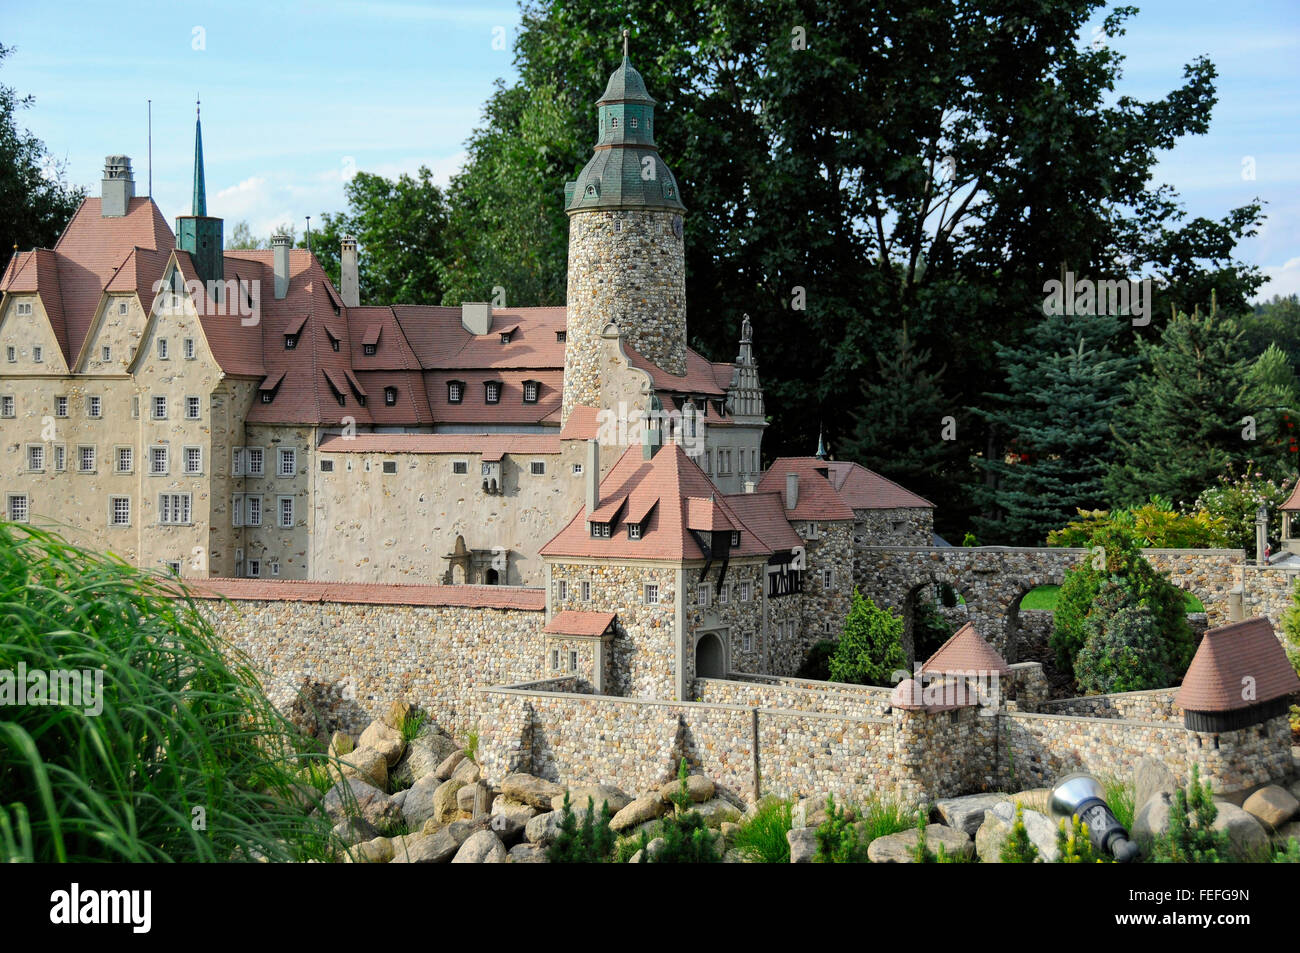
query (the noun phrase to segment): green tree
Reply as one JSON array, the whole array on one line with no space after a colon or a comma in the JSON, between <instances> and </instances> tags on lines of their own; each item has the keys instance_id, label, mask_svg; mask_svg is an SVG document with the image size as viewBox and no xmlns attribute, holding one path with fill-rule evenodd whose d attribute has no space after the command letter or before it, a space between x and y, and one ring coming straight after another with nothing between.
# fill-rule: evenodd
<instances>
[{"instance_id":1,"label":"green tree","mask_svg":"<svg viewBox=\"0 0 1300 953\"><path fill-rule=\"evenodd\" d=\"M37 247L53 247L85 195L84 189L66 183L66 163L55 158L40 139L18 126L18 113L34 104L34 96L21 96L11 87L0 84L0 257L7 264L12 248L25 250ZM0 44L0 65L15 49Z\"/></svg>"},{"instance_id":2,"label":"green tree","mask_svg":"<svg viewBox=\"0 0 1300 953\"><path fill-rule=\"evenodd\" d=\"M1157 494L1177 504L1190 502L1233 462L1244 461L1254 446L1242 438L1246 412L1247 364L1241 332L1234 321L1214 315L1179 314L1166 325L1157 343L1142 342L1140 349L1144 371L1128 384L1125 401L1117 415L1114 431L1118 445L1116 459L1106 474L1106 490L1114 504L1135 504Z\"/></svg>"},{"instance_id":3,"label":"green tree","mask_svg":"<svg viewBox=\"0 0 1300 953\"><path fill-rule=\"evenodd\" d=\"M1137 364L1134 358L1116 352L1113 345L1121 332L1121 319L1110 315L1048 315L1030 331L1021 345L997 347L999 365L1005 369L1006 384L998 394L990 395L992 406L974 412L993 427L1008 451L1000 457L977 456L974 461L989 477L976 495L989 516L974 520L980 535L996 542L1036 546L1073 511L1104 506L1103 480L1112 455L1111 422Z\"/></svg>"},{"instance_id":4,"label":"green tree","mask_svg":"<svg viewBox=\"0 0 1300 953\"><path fill-rule=\"evenodd\" d=\"M864 863L868 861L867 850L868 846L852 814L836 804L832 795L828 795L826 805L826 818L816 830L817 850L813 861L818 863Z\"/></svg>"},{"instance_id":5,"label":"green tree","mask_svg":"<svg viewBox=\"0 0 1300 953\"><path fill-rule=\"evenodd\" d=\"M1068 824L1064 818L1060 819L1057 832L1057 851L1059 863L1076 864L1102 862L1093 849L1088 826L1075 813Z\"/></svg>"},{"instance_id":6,"label":"green tree","mask_svg":"<svg viewBox=\"0 0 1300 953\"><path fill-rule=\"evenodd\" d=\"M1093 612L1087 620L1087 637L1074 662L1075 679L1079 689L1090 694L1103 694L1145 690L1165 687L1173 683L1175 679L1166 662L1160 633L1150 610L1144 606L1132 604L1129 590L1111 584L1108 588L1119 593L1121 606L1113 611ZM1105 588L1098 598L1106 601L1109 592Z\"/></svg>"},{"instance_id":7,"label":"green tree","mask_svg":"<svg viewBox=\"0 0 1300 953\"><path fill-rule=\"evenodd\" d=\"M1017 802L1015 810L1015 815L1010 834L1003 843L1000 849L1000 859L1002 863L1033 863L1038 856L1038 850L1029 837L1023 819L1023 806Z\"/></svg>"},{"instance_id":8,"label":"green tree","mask_svg":"<svg viewBox=\"0 0 1300 953\"><path fill-rule=\"evenodd\" d=\"M1156 837L1153 843L1152 860L1158 863L1221 863L1229 848L1228 832L1214 829L1213 825L1218 813L1209 784L1200 782L1198 765L1193 764L1191 780L1186 790L1180 788L1176 790L1170 807L1168 830Z\"/></svg>"},{"instance_id":9,"label":"green tree","mask_svg":"<svg viewBox=\"0 0 1300 953\"><path fill-rule=\"evenodd\" d=\"M570 804L569 792L566 788L563 802L561 819L556 838L548 849L547 858L550 863L606 863L612 859L615 846L615 837L609 826L612 816L607 800L603 801L599 814L594 807L594 799L589 795L582 822L578 822Z\"/></svg>"},{"instance_id":10,"label":"green tree","mask_svg":"<svg viewBox=\"0 0 1300 953\"><path fill-rule=\"evenodd\" d=\"M904 621L892 612L878 607L870 598L863 596L855 587L851 607L829 668L831 681L883 686L893 684L892 673L906 668L907 662L901 641L904 630Z\"/></svg>"},{"instance_id":11,"label":"green tree","mask_svg":"<svg viewBox=\"0 0 1300 953\"><path fill-rule=\"evenodd\" d=\"M245 219L235 223L230 232L226 237L225 248L229 250L256 250L264 247L265 243L261 238L253 235L249 224Z\"/></svg>"}]
</instances>

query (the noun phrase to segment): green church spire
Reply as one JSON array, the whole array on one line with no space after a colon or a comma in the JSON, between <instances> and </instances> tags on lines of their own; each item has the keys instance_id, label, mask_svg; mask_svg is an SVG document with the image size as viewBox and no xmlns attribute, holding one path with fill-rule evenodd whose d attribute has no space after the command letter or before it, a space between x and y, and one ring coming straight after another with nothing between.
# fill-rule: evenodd
<instances>
[{"instance_id":1,"label":"green church spire","mask_svg":"<svg viewBox=\"0 0 1300 953\"><path fill-rule=\"evenodd\" d=\"M205 180L203 158L200 112L201 102L196 99L196 118L195 141L194 174L192 209L191 215L200 217L207 215L206 208Z\"/></svg>"}]
</instances>

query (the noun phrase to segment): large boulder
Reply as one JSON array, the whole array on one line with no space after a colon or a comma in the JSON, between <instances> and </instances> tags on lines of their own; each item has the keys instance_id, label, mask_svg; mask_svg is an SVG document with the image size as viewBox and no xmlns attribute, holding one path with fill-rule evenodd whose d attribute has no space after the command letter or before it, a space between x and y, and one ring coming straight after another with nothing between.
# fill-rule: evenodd
<instances>
[{"instance_id":1,"label":"large boulder","mask_svg":"<svg viewBox=\"0 0 1300 953\"><path fill-rule=\"evenodd\" d=\"M412 784L436 772L453 754L458 754L463 760L464 754L454 740L435 725L426 722L416 736L407 745L405 754L390 773L398 783Z\"/></svg>"},{"instance_id":2,"label":"large boulder","mask_svg":"<svg viewBox=\"0 0 1300 953\"><path fill-rule=\"evenodd\" d=\"M984 822L977 831L974 845L983 863L999 863L1001 848L1011 832L1014 821L1016 805L1013 800L998 803L986 811ZM1029 841L1037 848L1039 862L1055 862L1058 856L1056 841L1057 826L1049 817L1035 810L1023 809L1022 818Z\"/></svg>"},{"instance_id":3,"label":"large boulder","mask_svg":"<svg viewBox=\"0 0 1300 953\"><path fill-rule=\"evenodd\" d=\"M389 706L382 719L387 726L398 731L402 732L411 713L411 707L409 703L395 700Z\"/></svg>"},{"instance_id":4,"label":"large boulder","mask_svg":"<svg viewBox=\"0 0 1300 953\"><path fill-rule=\"evenodd\" d=\"M868 859L874 863L915 863L913 854L918 842L918 831L913 828L902 832L875 838L868 847ZM967 860L974 855L975 848L970 836L964 832L939 824L928 824L925 830L928 850L937 855L940 844L950 858Z\"/></svg>"},{"instance_id":5,"label":"large boulder","mask_svg":"<svg viewBox=\"0 0 1300 953\"><path fill-rule=\"evenodd\" d=\"M393 852L393 860L401 859L405 862L409 861L409 855L415 844L423 839L423 835L417 832L390 838L390 842Z\"/></svg>"},{"instance_id":6,"label":"large boulder","mask_svg":"<svg viewBox=\"0 0 1300 953\"><path fill-rule=\"evenodd\" d=\"M1290 840L1293 838L1300 842L1300 820L1295 820L1287 823L1276 829L1272 835L1271 839L1274 845L1285 848Z\"/></svg>"},{"instance_id":7,"label":"large boulder","mask_svg":"<svg viewBox=\"0 0 1300 953\"><path fill-rule=\"evenodd\" d=\"M956 830L961 830L973 838L983 823L985 813L997 804L1009 800L1007 795L998 793L980 794L938 800L934 806L944 824Z\"/></svg>"},{"instance_id":8,"label":"large boulder","mask_svg":"<svg viewBox=\"0 0 1300 953\"><path fill-rule=\"evenodd\" d=\"M668 805L656 793L637 798L617 813L610 823L611 830L621 834L646 822L658 819L668 810Z\"/></svg>"},{"instance_id":9,"label":"large boulder","mask_svg":"<svg viewBox=\"0 0 1300 953\"><path fill-rule=\"evenodd\" d=\"M507 776L501 783L501 793L505 796L536 808L540 811L553 811L552 802L557 797L563 798L564 789L561 785L524 773L515 773Z\"/></svg>"},{"instance_id":10,"label":"large boulder","mask_svg":"<svg viewBox=\"0 0 1300 953\"><path fill-rule=\"evenodd\" d=\"M384 790L388 785L388 763L384 754L372 748L360 747L340 758L340 768L343 778L358 777Z\"/></svg>"},{"instance_id":11,"label":"large boulder","mask_svg":"<svg viewBox=\"0 0 1300 953\"><path fill-rule=\"evenodd\" d=\"M549 863L547 852L545 848L532 844L523 843L515 845L508 850L507 863Z\"/></svg>"},{"instance_id":12,"label":"large boulder","mask_svg":"<svg viewBox=\"0 0 1300 953\"><path fill-rule=\"evenodd\" d=\"M464 843L453 858L452 863L506 863L507 853L503 844L491 830L481 830L472 834Z\"/></svg>"},{"instance_id":13,"label":"large boulder","mask_svg":"<svg viewBox=\"0 0 1300 953\"><path fill-rule=\"evenodd\" d=\"M475 833L486 829L486 824L482 821L462 821L454 822L429 835L422 837L408 848L408 856L404 859L400 854L394 858L394 862L431 863L446 863L452 860L465 842Z\"/></svg>"},{"instance_id":14,"label":"large boulder","mask_svg":"<svg viewBox=\"0 0 1300 953\"><path fill-rule=\"evenodd\" d=\"M341 731L334 731L331 737L328 749L330 756L337 757L347 754L354 750L355 745L351 736Z\"/></svg>"},{"instance_id":15,"label":"large boulder","mask_svg":"<svg viewBox=\"0 0 1300 953\"><path fill-rule=\"evenodd\" d=\"M1136 808L1131 835L1143 856L1150 856L1155 840L1169 831L1172 795L1166 791L1158 791Z\"/></svg>"},{"instance_id":16,"label":"large boulder","mask_svg":"<svg viewBox=\"0 0 1300 953\"><path fill-rule=\"evenodd\" d=\"M362 842L371 840L380 835L378 830L363 818L355 816L349 816L334 825L332 832L345 846L350 847Z\"/></svg>"},{"instance_id":17,"label":"large boulder","mask_svg":"<svg viewBox=\"0 0 1300 953\"><path fill-rule=\"evenodd\" d=\"M450 778L455 770L466 757L465 753L463 749L457 749L446 756L442 762L440 762L435 771L440 780L446 780Z\"/></svg>"},{"instance_id":18,"label":"large boulder","mask_svg":"<svg viewBox=\"0 0 1300 953\"><path fill-rule=\"evenodd\" d=\"M686 778L687 790L690 800L696 803L702 803L714 798L715 790L714 782L702 775L691 775ZM660 796L666 801L670 801L680 793L682 783L678 778L663 784L659 790Z\"/></svg>"},{"instance_id":19,"label":"large boulder","mask_svg":"<svg viewBox=\"0 0 1300 953\"><path fill-rule=\"evenodd\" d=\"M376 837L368 841L357 844L351 853L354 862L371 863L388 863L394 858L394 847L391 839L384 837Z\"/></svg>"},{"instance_id":20,"label":"large boulder","mask_svg":"<svg viewBox=\"0 0 1300 953\"><path fill-rule=\"evenodd\" d=\"M1245 811L1256 818L1269 829L1275 830L1290 821L1300 809L1300 802L1284 788L1276 785L1269 785L1253 793L1242 806Z\"/></svg>"},{"instance_id":21,"label":"large boulder","mask_svg":"<svg viewBox=\"0 0 1300 953\"><path fill-rule=\"evenodd\" d=\"M815 828L803 828L793 828L787 832L787 838L790 848L791 863L813 863L816 856L818 847Z\"/></svg>"},{"instance_id":22,"label":"large boulder","mask_svg":"<svg viewBox=\"0 0 1300 953\"><path fill-rule=\"evenodd\" d=\"M362 748L372 748L384 756L387 766L395 766L404 754L405 743L400 730L391 727L381 720L375 720L370 723L360 736L358 746Z\"/></svg>"},{"instance_id":23,"label":"large boulder","mask_svg":"<svg viewBox=\"0 0 1300 953\"><path fill-rule=\"evenodd\" d=\"M720 830L723 824L729 822L738 822L742 816L742 811L723 798L715 798L698 804L693 809L702 816L707 827L716 830Z\"/></svg>"},{"instance_id":24,"label":"large boulder","mask_svg":"<svg viewBox=\"0 0 1300 953\"><path fill-rule=\"evenodd\" d=\"M420 830L428 819L435 815L434 796L444 782L440 780L434 775L428 775L417 782L408 790L402 805L402 814L410 830Z\"/></svg>"},{"instance_id":25,"label":"large boulder","mask_svg":"<svg viewBox=\"0 0 1300 953\"><path fill-rule=\"evenodd\" d=\"M1023 790L1010 796L1013 806L1019 804L1027 811L1032 810L1046 815L1049 810L1050 788L1036 788Z\"/></svg>"},{"instance_id":26,"label":"large boulder","mask_svg":"<svg viewBox=\"0 0 1300 953\"><path fill-rule=\"evenodd\" d=\"M1225 801L1216 801L1218 813L1213 824L1214 829L1227 832L1229 841L1229 853L1236 860L1246 862L1259 860L1267 851L1269 846L1269 837L1263 825L1253 816L1240 807Z\"/></svg>"},{"instance_id":27,"label":"large boulder","mask_svg":"<svg viewBox=\"0 0 1300 953\"><path fill-rule=\"evenodd\" d=\"M530 843L539 844L545 846L553 842L557 835L563 819L563 811L553 811L538 815L527 822L525 829L525 837ZM586 816L586 808L572 811L578 825L582 824Z\"/></svg>"},{"instance_id":28,"label":"large boulder","mask_svg":"<svg viewBox=\"0 0 1300 953\"><path fill-rule=\"evenodd\" d=\"M472 759L464 758L456 767L448 780L460 780L468 784L474 783L480 780L481 776L481 769Z\"/></svg>"},{"instance_id":29,"label":"large boulder","mask_svg":"<svg viewBox=\"0 0 1300 953\"><path fill-rule=\"evenodd\" d=\"M602 804L608 804L611 814L615 814L631 803L631 798L617 788L605 785L589 785L569 789L570 803L573 808L587 807L589 797L598 817ZM561 794L551 799L550 808L557 811L562 809L565 795Z\"/></svg>"},{"instance_id":30,"label":"large boulder","mask_svg":"<svg viewBox=\"0 0 1300 953\"><path fill-rule=\"evenodd\" d=\"M1158 793L1165 793L1172 796L1179 786L1171 771L1163 761L1148 757L1142 757L1136 762L1133 769L1134 802L1135 808L1142 806Z\"/></svg>"},{"instance_id":31,"label":"large boulder","mask_svg":"<svg viewBox=\"0 0 1300 953\"><path fill-rule=\"evenodd\" d=\"M454 777L441 783L433 793L433 817L443 824L448 824L457 818L459 811L457 796L460 789L466 785L466 781Z\"/></svg>"},{"instance_id":32,"label":"large boulder","mask_svg":"<svg viewBox=\"0 0 1300 953\"><path fill-rule=\"evenodd\" d=\"M530 819L522 815L501 812L489 814L489 827L508 848L518 843L525 837L527 824Z\"/></svg>"},{"instance_id":33,"label":"large boulder","mask_svg":"<svg viewBox=\"0 0 1300 953\"><path fill-rule=\"evenodd\" d=\"M321 807L328 817L336 823L350 816L360 817L376 828L390 827L401 818L401 810L386 793L362 779L353 777L340 782L329 790L321 802Z\"/></svg>"}]
</instances>

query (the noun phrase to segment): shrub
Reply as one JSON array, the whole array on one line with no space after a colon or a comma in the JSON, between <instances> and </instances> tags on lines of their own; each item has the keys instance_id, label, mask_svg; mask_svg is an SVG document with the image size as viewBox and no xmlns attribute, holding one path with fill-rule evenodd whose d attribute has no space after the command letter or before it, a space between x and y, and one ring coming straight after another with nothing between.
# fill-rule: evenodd
<instances>
[{"instance_id":1,"label":"shrub","mask_svg":"<svg viewBox=\"0 0 1300 953\"><path fill-rule=\"evenodd\" d=\"M817 828L816 837L818 845L814 863L867 863L867 845L862 838L859 828L850 819L847 813L836 805L832 795L828 795L826 809L828 818Z\"/></svg>"},{"instance_id":2,"label":"shrub","mask_svg":"<svg viewBox=\"0 0 1300 953\"><path fill-rule=\"evenodd\" d=\"M830 679L830 659L835 653L837 644L834 640L824 639L816 642L808 651L802 663L795 673L796 677L826 681Z\"/></svg>"},{"instance_id":3,"label":"shrub","mask_svg":"<svg viewBox=\"0 0 1300 953\"><path fill-rule=\"evenodd\" d=\"M424 709L413 708L406 714L401 727L401 734L404 742L409 745L419 734L428 717Z\"/></svg>"},{"instance_id":4,"label":"shrub","mask_svg":"<svg viewBox=\"0 0 1300 953\"><path fill-rule=\"evenodd\" d=\"M1179 789L1175 792L1169 815L1169 830L1156 838L1153 845L1152 860L1159 863L1219 863L1229 844L1227 832L1213 830L1213 824L1218 812L1208 783L1200 784L1198 767L1193 765L1191 782L1186 790Z\"/></svg>"},{"instance_id":5,"label":"shrub","mask_svg":"<svg viewBox=\"0 0 1300 953\"><path fill-rule=\"evenodd\" d=\"M862 818L858 828L863 846L867 847L873 841L879 837L902 832L910 827L911 819L907 812L898 801L873 796L863 807L860 812Z\"/></svg>"},{"instance_id":6,"label":"shrub","mask_svg":"<svg viewBox=\"0 0 1300 953\"><path fill-rule=\"evenodd\" d=\"M615 836L609 827L612 817L607 800L603 803L598 818L594 806L594 799L589 795L586 813L580 826L570 804L570 795L566 788L562 808L562 816L556 838L548 849L547 856L550 863L608 863L614 854Z\"/></svg>"},{"instance_id":7,"label":"shrub","mask_svg":"<svg viewBox=\"0 0 1300 953\"><path fill-rule=\"evenodd\" d=\"M1074 814L1068 826L1065 819L1060 819L1057 834L1057 851L1059 863L1076 864L1101 862L1094 850L1090 837L1089 826Z\"/></svg>"},{"instance_id":8,"label":"shrub","mask_svg":"<svg viewBox=\"0 0 1300 953\"><path fill-rule=\"evenodd\" d=\"M1111 777L1103 779L1105 791L1105 800L1115 818L1127 831L1132 831L1135 812L1135 789L1132 782Z\"/></svg>"},{"instance_id":9,"label":"shrub","mask_svg":"<svg viewBox=\"0 0 1300 953\"><path fill-rule=\"evenodd\" d=\"M89 552L35 528L0 523L0 670L89 671L103 677L98 716L82 707L28 704L4 706L0 716L0 859L45 862L132 862L326 859L331 851L330 822L298 799L318 800L294 767L295 750L308 744L266 698L246 658L218 637L180 580L133 568L117 557Z\"/></svg>"},{"instance_id":10,"label":"shrub","mask_svg":"<svg viewBox=\"0 0 1300 953\"><path fill-rule=\"evenodd\" d=\"M703 817L698 812L690 808L691 801L687 786L688 767L684 757L679 764L679 789L671 798L675 807L675 812L661 819L660 835L665 842L652 857L648 850L649 836L643 831L638 847L643 851L642 857L644 862L661 863L716 863L721 861L716 846L714 832L708 829Z\"/></svg>"},{"instance_id":11,"label":"shrub","mask_svg":"<svg viewBox=\"0 0 1300 953\"><path fill-rule=\"evenodd\" d=\"M1286 500L1294 481L1286 478L1279 483L1265 477L1251 462L1247 462L1242 472L1238 475L1230 464L1225 474L1221 475L1215 485L1201 492L1192 506L1197 510L1203 510L1223 522L1227 546L1244 549L1252 554L1255 547L1255 523L1257 511L1262 504L1270 511L1270 536L1274 539L1280 538L1279 506Z\"/></svg>"},{"instance_id":12,"label":"shrub","mask_svg":"<svg viewBox=\"0 0 1300 953\"><path fill-rule=\"evenodd\" d=\"M1038 858L1038 850L1029 837L1023 821L1023 805L1017 804L1011 832L1000 848L1000 859L1002 863L1032 863Z\"/></svg>"},{"instance_id":13,"label":"shrub","mask_svg":"<svg viewBox=\"0 0 1300 953\"><path fill-rule=\"evenodd\" d=\"M1285 846L1279 846L1273 860L1276 863L1293 863L1300 864L1300 840L1294 837L1290 837Z\"/></svg>"},{"instance_id":14,"label":"shrub","mask_svg":"<svg viewBox=\"0 0 1300 953\"><path fill-rule=\"evenodd\" d=\"M1090 541L1099 531L1117 529L1134 537L1141 546L1159 548L1218 548L1231 544L1228 520L1199 506L1184 514L1175 511L1169 501L1153 496L1150 501L1138 507L1113 510L1077 510L1078 518L1062 528L1048 533L1049 546L1073 547L1093 545Z\"/></svg>"},{"instance_id":15,"label":"shrub","mask_svg":"<svg viewBox=\"0 0 1300 953\"><path fill-rule=\"evenodd\" d=\"M830 675L832 681L885 686L892 684L892 673L906 668L906 657L902 647L903 619L884 609L878 608L871 599L863 596L854 588L851 608L845 623L843 634L830 661Z\"/></svg>"},{"instance_id":16,"label":"shrub","mask_svg":"<svg viewBox=\"0 0 1300 953\"><path fill-rule=\"evenodd\" d=\"M1144 690L1168 686L1175 679L1164 661L1160 637L1153 615L1144 605L1127 605L1108 617L1096 612L1088 621L1089 636L1075 660L1075 675L1078 688L1087 693L1101 694Z\"/></svg>"},{"instance_id":17,"label":"shrub","mask_svg":"<svg viewBox=\"0 0 1300 953\"><path fill-rule=\"evenodd\" d=\"M732 848L757 861L765 863L790 863L790 847L787 835L792 827L792 804L788 799L766 798L759 803L754 814L743 820L732 841Z\"/></svg>"}]
</instances>

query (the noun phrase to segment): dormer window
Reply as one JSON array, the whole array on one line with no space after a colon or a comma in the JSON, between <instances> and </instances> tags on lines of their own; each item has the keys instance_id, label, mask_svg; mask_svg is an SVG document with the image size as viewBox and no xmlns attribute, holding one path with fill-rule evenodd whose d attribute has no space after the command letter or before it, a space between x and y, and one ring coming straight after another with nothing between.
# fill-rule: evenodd
<instances>
[{"instance_id":1,"label":"dormer window","mask_svg":"<svg viewBox=\"0 0 1300 953\"><path fill-rule=\"evenodd\" d=\"M740 544L740 531L733 531L731 534L731 542L730 544L732 548L737 548Z\"/></svg>"},{"instance_id":2,"label":"dormer window","mask_svg":"<svg viewBox=\"0 0 1300 953\"><path fill-rule=\"evenodd\" d=\"M591 525L591 534L592 538L605 538L607 539L611 537L611 524L606 522L593 522Z\"/></svg>"},{"instance_id":3,"label":"dormer window","mask_svg":"<svg viewBox=\"0 0 1300 953\"><path fill-rule=\"evenodd\" d=\"M346 406L346 396L342 393L336 393L336 398L338 403L340 407Z\"/></svg>"},{"instance_id":4,"label":"dormer window","mask_svg":"<svg viewBox=\"0 0 1300 953\"><path fill-rule=\"evenodd\" d=\"M523 399L524 403L534 404L538 402L540 387L539 382L530 380L523 383Z\"/></svg>"},{"instance_id":5,"label":"dormer window","mask_svg":"<svg viewBox=\"0 0 1300 953\"><path fill-rule=\"evenodd\" d=\"M464 393L464 382L458 381L450 381L448 384L448 402L454 404L458 404L462 402Z\"/></svg>"},{"instance_id":6,"label":"dormer window","mask_svg":"<svg viewBox=\"0 0 1300 953\"><path fill-rule=\"evenodd\" d=\"M291 350L296 348L298 341L298 334L285 334L285 350Z\"/></svg>"},{"instance_id":7,"label":"dormer window","mask_svg":"<svg viewBox=\"0 0 1300 953\"><path fill-rule=\"evenodd\" d=\"M641 539L642 535L642 527L640 523L628 523L628 538L635 540Z\"/></svg>"},{"instance_id":8,"label":"dormer window","mask_svg":"<svg viewBox=\"0 0 1300 953\"><path fill-rule=\"evenodd\" d=\"M340 351L340 344L339 340L335 338L331 338L331 342L332 350L336 352Z\"/></svg>"},{"instance_id":9,"label":"dormer window","mask_svg":"<svg viewBox=\"0 0 1300 953\"><path fill-rule=\"evenodd\" d=\"M374 356L377 351L377 344L373 343L368 344L363 344L363 350L365 356Z\"/></svg>"},{"instance_id":10,"label":"dormer window","mask_svg":"<svg viewBox=\"0 0 1300 953\"><path fill-rule=\"evenodd\" d=\"M489 381L485 383L485 402L489 404L496 404L500 402L501 392L501 386L500 382L494 381Z\"/></svg>"},{"instance_id":11,"label":"dormer window","mask_svg":"<svg viewBox=\"0 0 1300 953\"><path fill-rule=\"evenodd\" d=\"M394 387L385 387L384 392L384 400L386 406L395 406L397 399L397 389Z\"/></svg>"},{"instance_id":12,"label":"dormer window","mask_svg":"<svg viewBox=\"0 0 1300 953\"><path fill-rule=\"evenodd\" d=\"M563 343L567 341L567 330L560 330L556 332L556 342Z\"/></svg>"},{"instance_id":13,"label":"dormer window","mask_svg":"<svg viewBox=\"0 0 1300 953\"><path fill-rule=\"evenodd\" d=\"M509 344L511 340L513 332L512 331L502 332L500 336L500 341L503 345L505 344Z\"/></svg>"},{"instance_id":14,"label":"dormer window","mask_svg":"<svg viewBox=\"0 0 1300 953\"><path fill-rule=\"evenodd\" d=\"M261 403L268 404L272 402L274 397L274 391L261 391Z\"/></svg>"}]
</instances>

